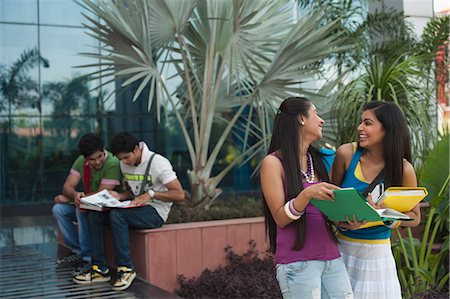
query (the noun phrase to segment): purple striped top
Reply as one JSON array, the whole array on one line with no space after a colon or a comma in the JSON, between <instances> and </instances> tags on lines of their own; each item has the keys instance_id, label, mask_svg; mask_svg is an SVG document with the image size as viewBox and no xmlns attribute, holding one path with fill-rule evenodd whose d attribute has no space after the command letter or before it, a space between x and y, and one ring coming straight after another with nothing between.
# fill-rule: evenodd
<instances>
[{"instance_id":1,"label":"purple striped top","mask_svg":"<svg viewBox=\"0 0 450 299\"><path fill-rule=\"evenodd\" d=\"M340 254L336 243L329 233L326 226L326 222L320 211L311 204L307 205L305 213L302 217L306 217L307 224L305 240L303 248L297 251L291 249L295 241L295 225L292 223L283 228L277 227L277 231L275 260L277 264L286 264L299 261L312 260L331 260L340 257ZM315 183L309 183L305 182L304 187L306 188Z\"/></svg>"}]
</instances>

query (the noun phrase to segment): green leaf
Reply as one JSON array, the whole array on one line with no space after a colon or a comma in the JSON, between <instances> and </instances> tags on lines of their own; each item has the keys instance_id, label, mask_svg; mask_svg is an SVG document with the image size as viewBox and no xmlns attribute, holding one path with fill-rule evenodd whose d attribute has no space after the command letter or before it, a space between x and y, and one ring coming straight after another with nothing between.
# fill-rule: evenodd
<instances>
[{"instance_id":1,"label":"green leaf","mask_svg":"<svg viewBox=\"0 0 450 299\"><path fill-rule=\"evenodd\" d=\"M445 135L435 146L431 151L425 161L421 170L419 179L420 185L426 187L429 193L426 199L428 201L434 206L438 206L440 191L444 188L444 193L446 188L445 185L448 186L449 174L449 136Z\"/></svg>"}]
</instances>

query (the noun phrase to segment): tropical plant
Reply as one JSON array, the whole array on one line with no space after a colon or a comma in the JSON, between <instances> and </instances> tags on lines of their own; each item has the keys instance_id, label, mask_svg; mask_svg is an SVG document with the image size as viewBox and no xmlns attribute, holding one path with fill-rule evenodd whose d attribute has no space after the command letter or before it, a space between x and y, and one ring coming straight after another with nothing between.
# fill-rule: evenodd
<instances>
[{"instance_id":1,"label":"tropical plant","mask_svg":"<svg viewBox=\"0 0 450 299\"><path fill-rule=\"evenodd\" d=\"M428 74L427 89L433 90L438 101L442 98L446 98L445 89L448 82L449 49L450 23L450 15L444 15L446 16L434 17L429 21L423 31L419 45L419 51L423 54L426 59L421 69L424 73ZM436 117L437 112L437 108L433 112Z\"/></svg>"},{"instance_id":2,"label":"tropical plant","mask_svg":"<svg viewBox=\"0 0 450 299\"><path fill-rule=\"evenodd\" d=\"M380 61L377 57L372 57L371 61L365 65L365 69L362 75L348 83L342 91L338 94L334 107L334 119L336 123L338 132L337 134L338 144L353 141L357 139L357 132L356 128L360 122L360 117L363 108L366 103L373 100L395 102L403 111L406 117L412 136L412 141L414 145L414 156L420 159L433 143L432 141L435 135L431 134L424 136L423 132L433 132L432 123L428 108L429 104L430 92L423 88L423 83L426 79L424 74L420 71L418 66L422 62L422 58L417 56L408 56L410 57L399 56L396 60L385 62Z\"/></svg>"},{"instance_id":3,"label":"tropical plant","mask_svg":"<svg viewBox=\"0 0 450 299\"><path fill-rule=\"evenodd\" d=\"M403 12L392 9L382 10L367 14L362 23L355 29L354 36L358 41L358 44L361 50L362 62L368 62L374 55L381 61L386 63L399 57L406 53L410 53L414 52L417 45L417 39L414 33L413 25L407 21Z\"/></svg>"},{"instance_id":4,"label":"tropical plant","mask_svg":"<svg viewBox=\"0 0 450 299\"><path fill-rule=\"evenodd\" d=\"M191 206L209 206L222 192L218 185L230 170L267 146L268 138L275 109L283 98L297 94L314 95L318 90L305 88L306 83L313 80L320 71L320 62L330 55L346 49L352 45L340 46L346 42L340 31L336 31L336 22L321 24L322 12L306 13L297 22L293 18L291 1L213 1L207 0L163 1L101 1L85 0L83 4L101 20L86 17L90 23L85 25L90 34L104 45L100 53L86 54L102 61L100 71L92 74L91 78L114 76L110 81L121 80L123 87L138 84L133 98L133 102L147 89L149 108L155 104L159 120L162 107L167 114L174 114L185 141L191 164L188 174L191 190L188 201ZM226 141L232 134L241 141L238 157L218 173L213 173L213 167ZM211 132L219 127L221 134L214 140ZM248 142L252 136L257 141L252 144Z\"/></svg>"},{"instance_id":5,"label":"tropical plant","mask_svg":"<svg viewBox=\"0 0 450 299\"><path fill-rule=\"evenodd\" d=\"M436 100L438 77L445 72L445 67L440 67L435 62L438 49L447 53L449 17L432 18L428 23L420 40L414 36L412 25L407 22L402 12L388 10L368 15L355 32L363 57L356 78L336 94L331 117L337 136L337 144L356 140L356 127L359 122L358 118L363 105L371 100L395 101L406 115L412 137L413 147L416 166L420 166L424 158L438 139L434 129L437 125L437 109ZM441 66L446 64L445 59L441 58ZM441 85L447 78L440 78Z\"/></svg>"},{"instance_id":6,"label":"tropical plant","mask_svg":"<svg viewBox=\"0 0 450 299\"><path fill-rule=\"evenodd\" d=\"M439 51L443 51L444 55L448 59L448 45L450 33L450 15L445 15L443 16L435 17L430 19L430 20L426 25L423 31L419 45L419 49L422 53L427 54L429 59L428 66L432 66L434 62Z\"/></svg>"},{"instance_id":7,"label":"tropical plant","mask_svg":"<svg viewBox=\"0 0 450 299\"><path fill-rule=\"evenodd\" d=\"M355 47L353 47L344 52L336 53L332 59L335 63L330 61L329 64L336 67L339 76L353 69L361 59L361 49L367 44L361 42L360 36L362 31L361 26L363 23L367 14L367 3L364 1L342 0L297 0L300 11L307 10L320 10L324 12L324 16L321 21L325 23L337 21L338 30L344 31L345 38L355 44ZM339 80L340 85L344 83ZM328 67L325 71L329 71Z\"/></svg>"},{"instance_id":8,"label":"tropical plant","mask_svg":"<svg viewBox=\"0 0 450 299\"><path fill-rule=\"evenodd\" d=\"M399 240L393 247L394 254L396 259L399 278L406 298L413 298L416 294L431 290L439 291L446 287L449 279L448 264L449 244L448 229L449 221L448 217L449 209L449 204L448 189L450 177L449 170L449 137L447 134L432 150L424 163L419 180L421 186L427 187L429 194L427 198L429 198L430 207L426 216L426 220L424 232L421 240L417 240L413 236L411 228L406 228L407 235L404 239L397 228L396 232ZM436 251L434 246L437 239L442 243L440 250Z\"/></svg>"},{"instance_id":9,"label":"tropical plant","mask_svg":"<svg viewBox=\"0 0 450 299\"><path fill-rule=\"evenodd\" d=\"M412 54L417 44L412 25L406 21L403 13L391 9L367 13L367 5L364 1L340 0L325 0L311 1L298 1L300 7L313 7L324 11L325 19L339 19L339 23L347 38L356 45L346 52L338 53L333 57L334 61L328 70L337 68L337 72L342 79L334 90L335 94L329 101L320 107L326 123L331 124L324 131L324 140L332 144L341 144L345 142L354 141L356 137L356 128L360 110L369 99L377 99L385 96L389 93L387 100L400 99L396 101L401 105L408 103L403 109L409 115L413 116L411 127L411 132L418 132L417 128L427 123L430 128L428 106L423 100L428 98L423 93L419 83L425 86L425 76L416 70L423 60L420 56ZM414 138L423 146L415 147L422 156L422 148L426 148L429 142L418 138ZM416 125L415 117L425 115L425 119ZM401 83L404 78L409 79L408 84ZM403 62L412 56L416 57Z\"/></svg>"}]
</instances>

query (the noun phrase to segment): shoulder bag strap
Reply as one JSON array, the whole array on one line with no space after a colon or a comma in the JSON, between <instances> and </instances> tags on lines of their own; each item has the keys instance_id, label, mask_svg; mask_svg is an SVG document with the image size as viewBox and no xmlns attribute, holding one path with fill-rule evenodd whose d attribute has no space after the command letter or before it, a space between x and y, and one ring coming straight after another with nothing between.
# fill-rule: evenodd
<instances>
[{"instance_id":1,"label":"shoulder bag strap","mask_svg":"<svg viewBox=\"0 0 450 299\"><path fill-rule=\"evenodd\" d=\"M381 181L384 177L385 169L383 168L377 176L369 185L364 191L362 194L365 197L367 197L370 192L374 189L377 184L381 182Z\"/></svg>"},{"instance_id":2,"label":"shoulder bag strap","mask_svg":"<svg viewBox=\"0 0 450 299\"><path fill-rule=\"evenodd\" d=\"M153 153L151 157L150 158L145 171L144 178L142 182L139 194L141 195L145 192L144 189L145 186L148 182L148 176L150 167L153 159L156 154L157 153Z\"/></svg>"}]
</instances>

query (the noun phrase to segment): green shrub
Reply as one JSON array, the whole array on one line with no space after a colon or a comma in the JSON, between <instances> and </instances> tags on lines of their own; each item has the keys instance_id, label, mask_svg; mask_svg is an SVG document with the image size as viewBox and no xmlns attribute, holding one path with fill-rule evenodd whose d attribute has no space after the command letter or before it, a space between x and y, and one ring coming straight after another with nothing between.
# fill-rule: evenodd
<instances>
[{"instance_id":1,"label":"green shrub","mask_svg":"<svg viewBox=\"0 0 450 299\"><path fill-rule=\"evenodd\" d=\"M263 209L261 200L246 196L241 196L234 198L228 198L218 199L210 209L206 210L187 207L186 205L175 203L170 212L167 223L181 223L201 221L219 220L239 218L254 217L263 216Z\"/></svg>"}]
</instances>

